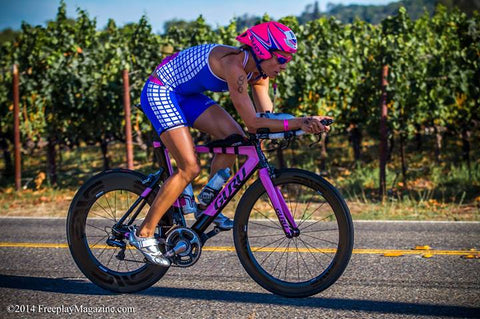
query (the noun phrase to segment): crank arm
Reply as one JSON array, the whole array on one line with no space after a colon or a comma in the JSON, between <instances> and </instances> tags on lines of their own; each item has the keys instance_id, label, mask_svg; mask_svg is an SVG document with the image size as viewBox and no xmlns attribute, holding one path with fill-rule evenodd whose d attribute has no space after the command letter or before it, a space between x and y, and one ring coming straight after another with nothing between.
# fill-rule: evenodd
<instances>
[{"instance_id":1,"label":"crank arm","mask_svg":"<svg viewBox=\"0 0 480 319\"><path fill-rule=\"evenodd\" d=\"M201 240L202 248L203 246L207 240L215 236L224 231L229 231L227 230L223 230L217 227L214 227L211 231L207 233L203 233L200 239Z\"/></svg>"}]
</instances>

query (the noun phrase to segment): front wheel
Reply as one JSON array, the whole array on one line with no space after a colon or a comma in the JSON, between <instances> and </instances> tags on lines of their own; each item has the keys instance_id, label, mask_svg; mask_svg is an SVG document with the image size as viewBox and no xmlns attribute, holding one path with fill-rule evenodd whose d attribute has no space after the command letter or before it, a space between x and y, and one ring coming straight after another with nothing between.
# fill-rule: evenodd
<instances>
[{"instance_id":1,"label":"front wheel","mask_svg":"<svg viewBox=\"0 0 480 319\"><path fill-rule=\"evenodd\" d=\"M332 285L343 273L351 256L354 240L354 231L349 209L339 192L329 182L317 175L300 169L288 169L279 171L276 178L272 180L274 185L279 188L300 232L297 237L287 238L279 221L264 187L260 180L251 185L241 198L235 215L234 240L238 256L247 273L260 285L273 293L287 297L307 297L320 292Z\"/></svg>"}]
</instances>

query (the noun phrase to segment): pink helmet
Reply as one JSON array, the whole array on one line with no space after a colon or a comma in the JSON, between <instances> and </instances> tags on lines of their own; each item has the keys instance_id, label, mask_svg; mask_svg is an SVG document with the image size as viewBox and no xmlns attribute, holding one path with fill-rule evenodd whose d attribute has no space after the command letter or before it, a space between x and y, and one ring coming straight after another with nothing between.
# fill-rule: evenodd
<instances>
[{"instance_id":1,"label":"pink helmet","mask_svg":"<svg viewBox=\"0 0 480 319\"><path fill-rule=\"evenodd\" d=\"M262 23L254 26L248 29L240 35L236 37L238 41L251 47L258 58L264 60L271 58L271 51L278 50L293 53L297 52L297 40L295 35L291 29L278 22L272 21L270 22Z\"/></svg>"}]
</instances>

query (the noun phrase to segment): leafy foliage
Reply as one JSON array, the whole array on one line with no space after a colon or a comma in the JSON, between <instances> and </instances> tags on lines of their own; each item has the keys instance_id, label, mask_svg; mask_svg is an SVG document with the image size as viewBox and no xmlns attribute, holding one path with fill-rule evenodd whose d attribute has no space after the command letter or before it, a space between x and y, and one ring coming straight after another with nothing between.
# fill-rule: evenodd
<instances>
[{"instance_id":1,"label":"leafy foliage","mask_svg":"<svg viewBox=\"0 0 480 319\"><path fill-rule=\"evenodd\" d=\"M380 73L383 64L390 65L388 100L389 104L389 124L392 131L401 131L412 139L419 127L444 126L456 134L464 128L472 128L479 123L480 82L480 15L474 13L471 18L457 10L450 11L440 6L431 17L427 12L414 21L403 8L377 26L357 19L347 25L334 18L323 17L302 24L293 16L279 19L295 31L299 40L299 50L285 74L277 79L279 90L276 103L280 111L296 114L326 114L336 117L336 128L342 131L354 123L374 136L378 130L378 110ZM21 75L21 124L22 140L33 148L42 141L49 140L61 145L73 147L81 141L88 143L106 143L111 139L123 140L122 69L129 69L132 103L137 103L146 77L166 55L193 45L205 43L219 43L236 46L237 25L235 19L227 26L214 30L206 24L202 16L184 27L171 23L165 35L155 35L145 16L139 22L118 28L112 19L104 30L97 32L95 19L91 19L85 11L78 10L76 20L67 19L65 4L59 6L57 17L45 27L24 24L15 40L3 43L0 48L0 136L12 140L12 122L11 70L13 63L19 64ZM231 103L226 94L212 93L213 98L233 112ZM147 131L150 125L138 116L133 122L139 130ZM266 14L260 21L269 21Z\"/></svg>"}]
</instances>

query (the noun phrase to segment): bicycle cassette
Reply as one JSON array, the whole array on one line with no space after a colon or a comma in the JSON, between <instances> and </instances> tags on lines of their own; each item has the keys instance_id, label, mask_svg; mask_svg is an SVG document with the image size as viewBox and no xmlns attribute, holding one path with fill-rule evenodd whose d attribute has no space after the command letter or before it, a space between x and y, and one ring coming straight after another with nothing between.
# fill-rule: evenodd
<instances>
[{"instance_id":1,"label":"bicycle cassette","mask_svg":"<svg viewBox=\"0 0 480 319\"><path fill-rule=\"evenodd\" d=\"M173 264L180 267L187 267L191 266L197 262L200 256L201 252L201 243L200 239L196 233L192 230L188 228L183 227L179 227L173 229L167 233L166 244L166 251L165 256L171 259L172 263Z\"/></svg>"}]
</instances>

